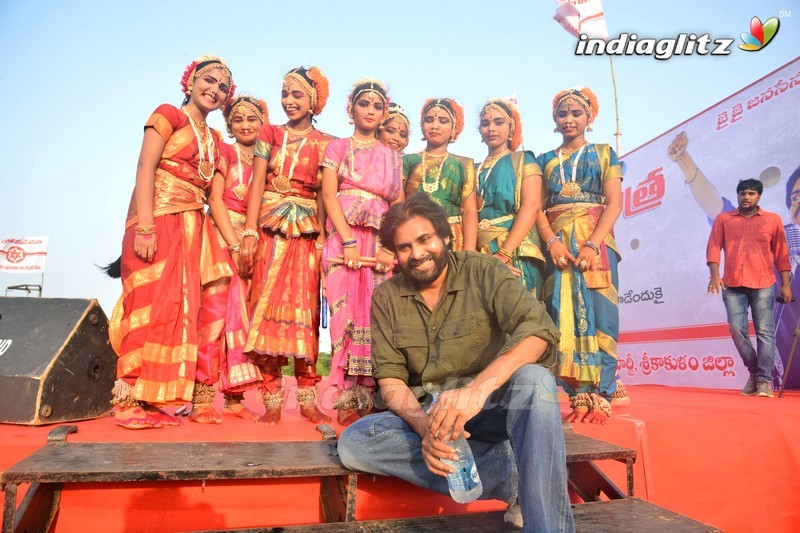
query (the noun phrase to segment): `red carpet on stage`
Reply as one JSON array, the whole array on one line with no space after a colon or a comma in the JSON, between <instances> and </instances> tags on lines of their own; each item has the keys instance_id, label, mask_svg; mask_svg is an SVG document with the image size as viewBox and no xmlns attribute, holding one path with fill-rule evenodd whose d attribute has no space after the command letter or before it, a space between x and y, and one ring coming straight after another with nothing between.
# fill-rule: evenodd
<instances>
[{"instance_id":1,"label":"red carpet on stage","mask_svg":"<svg viewBox=\"0 0 800 533\"><path fill-rule=\"evenodd\" d=\"M650 386L628 386L633 405L615 410L615 415L606 426L575 424L575 432L636 449L640 453L635 466L635 496L730 532L771 531L796 531L800 506L800 391L787 391L782 399L743 397L736 391ZM290 480L181 482L150 482L134 484L72 484L65 486L55 531L83 533L137 531L159 532L314 523L322 520L317 499L319 479ZM68 437L72 442L155 441L284 441L321 439L314 426L300 417L292 394L288 394L283 419L277 427L260 427L241 419L225 417L222 425L209 426L186 422L181 427L131 432L117 427L107 418L77 423L79 432ZM429 493L398 480L360 476L356 512L359 520L504 508L499 502L477 502L464 507L441 495ZM30 427L1 424L0 429L0 469L8 467L44 445L52 426ZM620 487L625 487L624 465L607 460L598 466ZM331 390L321 389L323 405L330 405ZM254 394L248 392L247 404L260 411ZM567 412L566 398L561 410ZM26 487L21 486L20 501Z\"/></svg>"}]
</instances>

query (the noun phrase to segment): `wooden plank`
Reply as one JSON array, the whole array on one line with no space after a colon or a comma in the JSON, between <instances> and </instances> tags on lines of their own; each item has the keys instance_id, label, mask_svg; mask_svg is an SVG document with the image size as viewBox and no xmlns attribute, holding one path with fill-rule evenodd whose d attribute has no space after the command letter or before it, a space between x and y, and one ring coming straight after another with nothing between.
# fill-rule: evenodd
<instances>
[{"instance_id":1,"label":"wooden plank","mask_svg":"<svg viewBox=\"0 0 800 533\"><path fill-rule=\"evenodd\" d=\"M0 483L43 482L118 482L168 480L245 479L334 476L350 474L337 457L330 454L331 442L310 441L290 442L179 442L134 443L126 442L102 443L69 443L62 440L72 428L66 427L54 435L49 444L0 474ZM609 459L625 461L636 457L637 451L570 432L566 432L567 463Z\"/></svg>"},{"instance_id":2,"label":"wooden plank","mask_svg":"<svg viewBox=\"0 0 800 533\"><path fill-rule=\"evenodd\" d=\"M636 450L603 441L582 435L570 431L564 433L567 458L567 463L576 462L582 462L607 459L625 461L628 459L635 459L637 455Z\"/></svg>"},{"instance_id":3,"label":"wooden plank","mask_svg":"<svg viewBox=\"0 0 800 533\"><path fill-rule=\"evenodd\" d=\"M46 484L34 483L31 484L17 510L14 531L29 532L48 532L54 522L59 509L61 496L61 484Z\"/></svg>"},{"instance_id":4,"label":"wooden plank","mask_svg":"<svg viewBox=\"0 0 800 533\"><path fill-rule=\"evenodd\" d=\"M721 530L638 498L627 498L618 500L595 502L574 505L573 509L576 526L576 533L597 533L601 532L628 533L652 533L680 531L682 533L721 532Z\"/></svg>"},{"instance_id":5,"label":"wooden plank","mask_svg":"<svg viewBox=\"0 0 800 533\"><path fill-rule=\"evenodd\" d=\"M166 480L255 479L350 475L337 457L330 454L330 443L322 441L303 441L299 442L175 442L141 443L116 442L112 443L52 443L34 453L0 474L0 483L39 482L120 482Z\"/></svg>"},{"instance_id":6,"label":"wooden plank","mask_svg":"<svg viewBox=\"0 0 800 533\"><path fill-rule=\"evenodd\" d=\"M585 502L598 501L601 493L605 494L610 500L625 498L625 494L606 476L592 462L584 462L580 463L571 463L567 465L568 471L568 483L578 494Z\"/></svg>"},{"instance_id":7,"label":"wooden plank","mask_svg":"<svg viewBox=\"0 0 800 533\"><path fill-rule=\"evenodd\" d=\"M720 532L718 528L713 527L640 499L632 498L622 500L604 501L573 505L576 533L655 533L679 531L685 533ZM502 531L513 531L503 525L503 510L456 515L442 515L429 517L313 525L225 530L240 533L315 533L319 532L336 533L436 533L444 531L459 531L496 533Z\"/></svg>"}]
</instances>

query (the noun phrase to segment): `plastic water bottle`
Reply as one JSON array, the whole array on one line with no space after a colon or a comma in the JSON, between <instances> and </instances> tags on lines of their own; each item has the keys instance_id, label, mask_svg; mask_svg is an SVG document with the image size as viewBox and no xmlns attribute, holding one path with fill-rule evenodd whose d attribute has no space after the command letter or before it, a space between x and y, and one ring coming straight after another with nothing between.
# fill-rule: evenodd
<instances>
[{"instance_id":1,"label":"plastic water bottle","mask_svg":"<svg viewBox=\"0 0 800 533\"><path fill-rule=\"evenodd\" d=\"M447 475L448 486L451 496L458 503L468 503L475 500L480 497L483 491L482 484L474 459L471 449L467 440L462 434L457 440L451 443L459 459L455 461L447 459L441 459L443 463L454 468L455 472ZM431 406L432 408L438 400L438 393L434 397Z\"/></svg>"}]
</instances>

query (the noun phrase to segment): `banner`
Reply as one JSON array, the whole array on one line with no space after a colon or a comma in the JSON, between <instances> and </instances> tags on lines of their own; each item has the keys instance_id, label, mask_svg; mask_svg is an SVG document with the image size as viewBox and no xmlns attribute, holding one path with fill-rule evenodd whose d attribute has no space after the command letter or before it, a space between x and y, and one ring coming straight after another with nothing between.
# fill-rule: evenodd
<instances>
[{"instance_id":1,"label":"banner","mask_svg":"<svg viewBox=\"0 0 800 533\"><path fill-rule=\"evenodd\" d=\"M737 208L736 186L740 179L760 178L765 188L759 204L765 210L780 214L786 226L794 268L800 260L800 151L800 57L624 156L623 211L614 231L621 250L619 303L621 331L618 346L620 372L624 383L652 383L719 388L743 388L749 374L732 342L721 296L707 294L709 273L704 257L712 220L720 212ZM776 303L778 354L774 375L782 374L800 314L800 301L786 305ZM800 358L798 354L787 380L787 387L800 387ZM800 272L792 274L792 291L800 299Z\"/></svg>"},{"instance_id":2,"label":"banner","mask_svg":"<svg viewBox=\"0 0 800 533\"><path fill-rule=\"evenodd\" d=\"M608 39L608 32L601 0L555 0L559 5L553 18L568 32L577 38L584 34L591 38Z\"/></svg>"},{"instance_id":3,"label":"banner","mask_svg":"<svg viewBox=\"0 0 800 533\"><path fill-rule=\"evenodd\" d=\"M44 236L39 237L35 237L11 238L0 241L0 272L13 273L44 273L47 250L48 237Z\"/></svg>"}]
</instances>

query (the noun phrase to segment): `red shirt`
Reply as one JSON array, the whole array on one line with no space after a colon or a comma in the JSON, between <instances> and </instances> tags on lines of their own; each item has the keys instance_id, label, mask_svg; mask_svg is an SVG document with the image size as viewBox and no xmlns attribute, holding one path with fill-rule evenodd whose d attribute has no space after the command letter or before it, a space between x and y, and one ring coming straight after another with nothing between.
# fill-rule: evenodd
<instances>
[{"instance_id":1,"label":"red shirt","mask_svg":"<svg viewBox=\"0 0 800 533\"><path fill-rule=\"evenodd\" d=\"M775 268L780 272L791 270L788 253L788 247L782 221L779 215L765 211L759 207L757 213L748 218L741 214L738 209L722 213L715 218L707 246L707 263L721 263L721 251L724 250L725 260L723 281L727 286L760 289L774 285L776 281Z\"/></svg>"}]
</instances>

